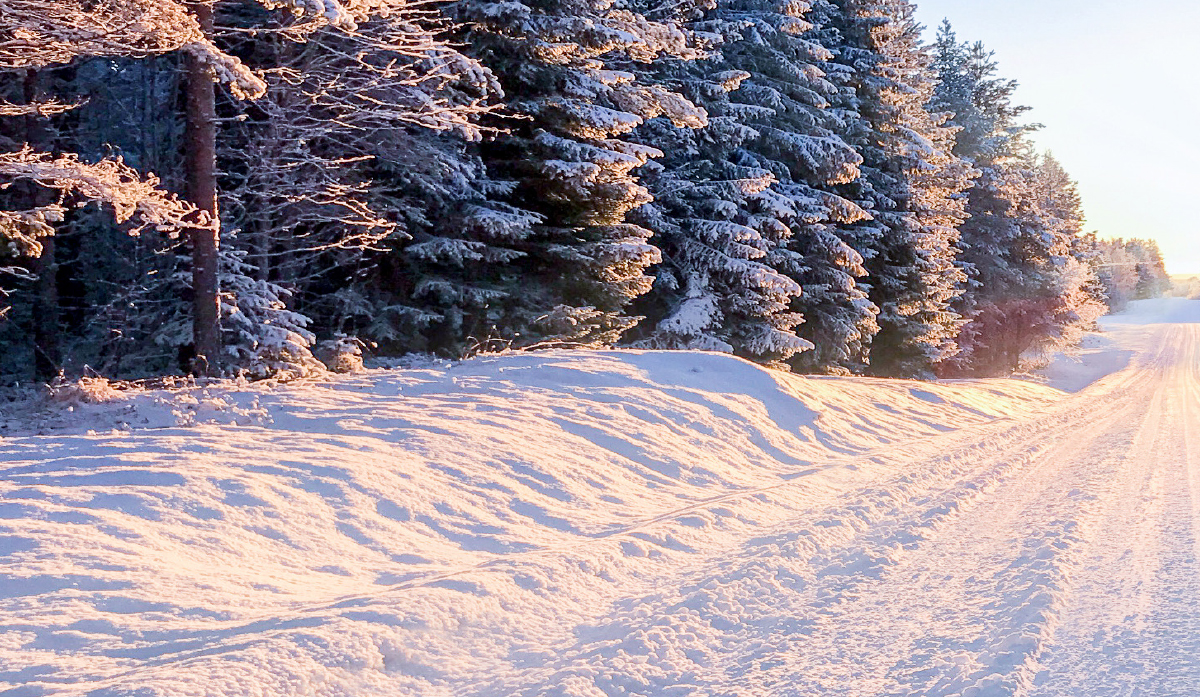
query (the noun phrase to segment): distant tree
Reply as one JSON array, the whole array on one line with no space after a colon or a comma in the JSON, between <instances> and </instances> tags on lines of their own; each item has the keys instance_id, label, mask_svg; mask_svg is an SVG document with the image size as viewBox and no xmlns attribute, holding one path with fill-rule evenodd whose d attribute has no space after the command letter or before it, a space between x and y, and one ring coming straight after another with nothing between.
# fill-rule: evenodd
<instances>
[{"instance_id":1,"label":"distant tree","mask_svg":"<svg viewBox=\"0 0 1200 697\"><path fill-rule=\"evenodd\" d=\"M1075 185L1051 156L1028 162L1026 168L1007 167L990 171L1005 177L992 183L986 199L996 206L964 225L964 238L978 245L963 252L974 268L970 320L961 337L961 353L946 363L950 370L962 373L997 375L1008 374L1046 360L1052 352L1073 346L1106 308L1092 289L1097 281L1093 268L1080 248L1083 218ZM984 258L982 249L994 251L994 258Z\"/></svg>"},{"instance_id":2,"label":"distant tree","mask_svg":"<svg viewBox=\"0 0 1200 697\"><path fill-rule=\"evenodd\" d=\"M1200 299L1200 276L1192 276L1178 279L1174 279L1170 291L1170 295L1174 297L1180 297L1192 300Z\"/></svg>"},{"instance_id":3,"label":"distant tree","mask_svg":"<svg viewBox=\"0 0 1200 697\"><path fill-rule=\"evenodd\" d=\"M1096 240L1093 236L1090 240L1090 247L1097 275L1110 311L1117 312L1125 309L1131 301L1159 297L1172 288L1158 244L1152 240L1140 239L1106 239Z\"/></svg>"},{"instance_id":4,"label":"distant tree","mask_svg":"<svg viewBox=\"0 0 1200 697\"><path fill-rule=\"evenodd\" d=\"M1139 300L1160 297L1169 290L1171 283L1170 278L1165 269L1165 263L1160 249L1156 241L1149 239L1132 239L1125 245L1132 257L1137 260L1136 269L1138 281L1134 291L1134 297Z\"/></svg>"}]
</instances>

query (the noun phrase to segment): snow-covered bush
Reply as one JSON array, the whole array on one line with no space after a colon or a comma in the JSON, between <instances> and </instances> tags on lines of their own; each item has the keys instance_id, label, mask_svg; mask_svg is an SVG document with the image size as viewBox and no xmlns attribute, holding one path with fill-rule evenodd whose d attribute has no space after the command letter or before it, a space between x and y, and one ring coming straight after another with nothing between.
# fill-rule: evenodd
<instances>
[{"instance_id":1,"label":"snow-covered bush","mask_svg":"<svg viewBox=\"0 0 1200 697\"><path fill-rule=\"evenodd\" d=\"M98 376L85 376L72 380L60 378L49 385L49 393L53 402L70 405L89 404L103 404L115 401L122 398L122 393L113 387L112 383L106 378Z\"/></svg>"},{"instance_id":2,"label":"snow-covered bush","mask_svg":"<svg viewBox=\"0 0 1200 697\"><path fill-rule=\"evenodd\" d=\"M328 369L336 373L354 373L363 369L363 353L364 343L356 337L341 335L332 339L319 342L315 349L315 355Z\"/></svg>"}]
</instances>

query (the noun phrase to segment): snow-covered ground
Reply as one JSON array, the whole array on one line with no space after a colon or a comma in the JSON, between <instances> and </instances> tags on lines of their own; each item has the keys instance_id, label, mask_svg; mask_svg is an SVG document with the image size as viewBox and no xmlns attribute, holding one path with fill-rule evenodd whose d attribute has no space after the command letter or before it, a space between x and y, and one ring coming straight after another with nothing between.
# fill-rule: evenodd
<instances>
[{"instance_id":1,"label":"snow-covered ground","mask_svg":"<svg viewBox=\"0 0 1200 697\"><path fill-rule=\"evenodd\" d=\"M1047 368L1044 384L1019 379L928 383L787 376L718 354L621 351L519 354L278 387L260 385L124 394L110 403L8 418L0 432L0 695L412 695L514 697L849 695L1200 695L1200 464L1199 301L1147 301L1107 323L1080 356Z\"/></svg>"}]
</instances>

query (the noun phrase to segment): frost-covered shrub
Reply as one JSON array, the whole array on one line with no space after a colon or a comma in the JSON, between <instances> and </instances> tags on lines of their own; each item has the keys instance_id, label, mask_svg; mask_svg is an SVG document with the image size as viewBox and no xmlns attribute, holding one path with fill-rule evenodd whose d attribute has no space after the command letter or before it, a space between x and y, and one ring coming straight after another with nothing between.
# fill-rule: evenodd
<instances>
[{"instance_id":1,"label":"frost-covered shrub","mask_svg":"<svg viewBox=\"0 0 1200 697\"><path fill-rule=\"evenodd\" d=\"M243 373L253 378L276 378L293 379L323 372L326 367L310 352L316 336L308 329L311 319L286 308L285 300L291 294L284 287L252 276L255 268L245 262L245 252L229 251L222 253L221 294L222 322L227 369L231 373Z\"/></svg>"},{"instance_id":2,"label":"frost-covered shrub","mask_svg":"<svg viewBox=\"0 0 1200 697\"><path fill-rule=\"evenodd\" d=\"M58 379L49 386L49 393L52 400L59 403L71 405L88 404L103 404L118 400L122 397L122 393L113 387L112 383L107 378L96 376L84 376L74 380Z\"/></svg>"},{"instance_id":3,"label":"frost-covered shrub","mask_svg":"<svg viewBox=\"0 0 1200 697\"><path fill-rule=\"evenodd\" d=\"M363 342L356 337L349 337L343 335L318 343L315 350L316 357L331 371L337 373L354 373L363 369Z\"/></svg>"}]
</instances>

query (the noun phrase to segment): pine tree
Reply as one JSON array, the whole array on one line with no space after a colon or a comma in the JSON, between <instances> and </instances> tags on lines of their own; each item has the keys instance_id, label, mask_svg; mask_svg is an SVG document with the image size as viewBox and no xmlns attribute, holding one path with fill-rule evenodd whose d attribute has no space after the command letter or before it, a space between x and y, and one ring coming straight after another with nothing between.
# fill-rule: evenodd
<instances>
[{"instance_id":1,"label":"pine tree","mask_svg":"<svg viewBox=\"0 0 1200 697\"><path fill-rule=\"evenodd\" d=\"M82 3L72 0L14 0L20 13L0 13L0 28L25 40L0 46L0 69L23 69L103 55L114 74L129 74L125 55L181 54L186 60L192 107L158 114L142 126L172 123L181 113L190 115L191 162L184 169L165 173L205 208L185 207L192 216L182 229L193 236L192 250L180 255L167 240L155 269L134 263L114 266L114 277L139 267L154 279L125 278L124 289L94 297L101 318L141 334L136 339L111 327L121 339L95 341L127 366L132 353L148 358L145 329L165 348L184 343L204 358L196 369L213 373L225 357L231 372L263 365L262 347L282 346L273 327L301 328L304 322L281 302L299 291L311 296L347 279L329 270L351 266L360 279L374 243L401 229L401 221L380 211L413 209L409 193L396 193L403 184L374 183L387 168L410 169L403 160L461 151L462 137L478 138L481 132L472 124L495 85L486 70L448 45L437 13L402 0L220 2L214 6L236 27L272 30L264 33L226 32L217 48L208 25L209 3L150 2ZM112 128L108 140L96 140L86 135L89 158L77 160L79 168L117 142L134 146L124 132ZM53 101L31 107L9 102L0 106L0 115L60 112L71 107ZM189 339L173 329L184 297L194 298L197 309L188 312L195 329ZM434 142L422 133L454 130L443 149L408 147L408 142ZM465 171L471 166L452 157L433 158L432 174L442 162ZM27 232L39 209L17 211ZM181 284L179 262L193 270L193 281ZM45 209L42 223L58 223L54 207ZM220 329L220 318L244 319L255 319ZM265 70L266 80L251 71L241 59ZM261 98L250 107L226 98ZM26 252L44 248L30 234ZM64 224L77 227L85 218L74 214ZM301 344L309 339L303 331L288 331ZM229 214L216 221L218 200ZM82 263L79 281L90 273L90 263ZM135 160L145 153L133 146L127 152ZM218 247L222 225L228 248ZM217 129L217 106L226 123ZM230 88L213 92L214 81ZM131 312L127 300L140 303Z\"/></svg>"},{"instance_id":2,"label":"pine tree","mask_svg":"<svg viewBox=\"0 0 1200 697\"><path fill-rule=\"evenodd\" d=\"M224 80L239 96L255 96L264 84L237 60L217 49L206 37L202 20L172 0L134 0L122 3L85 3L74 0L12 0L0 14L0 34L13 38L0 46L0 70L25 69L28 84L37 84L36 70L84 57L146 56L181 50L216 79ZM91 165L70 155L51 160L28 148L29 137L23 150L6 156L15 168L10 175L62 193L93 197L114 206L119 222L134 216L123 211L157 208L159 216L171 216L183 209L172 197L160 191L147 192L145 185L157 183L153 177L143 180L116 159ZM32 229L45 239L51 239L50 222L61 222L60 203L34 206L2 217L12 223L0 225L0 235L9 230L30 238ZM44 378L60 359L56 348L47 344L44 322L53 322L54 308L43 307L35 314L34 343L43 345L37 356L38 373ZM45 262L40 264L39 303L57 305L57 290L48 275L54 271L54 241L44 244L36 241L25 248L36 256L49 252ZM193 233L213 227L210 212L190 206L187 230ZM44 110L33 91L25 99L24 115L29 118L62 111L52 104ZM12 115L23 111L8 104L0 113Z\"/></svg>"}]
</instances>

